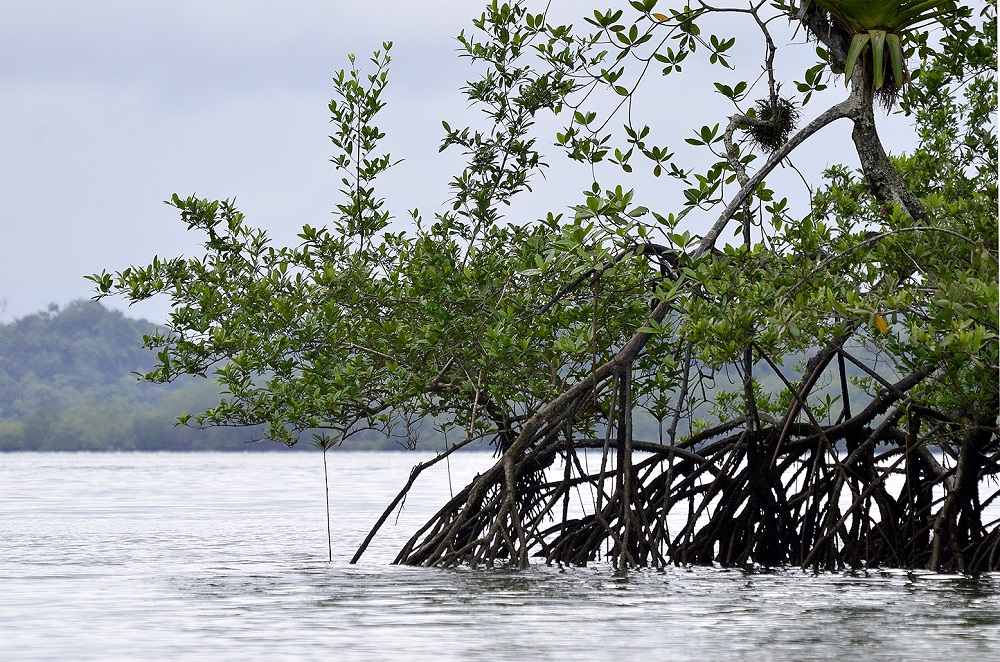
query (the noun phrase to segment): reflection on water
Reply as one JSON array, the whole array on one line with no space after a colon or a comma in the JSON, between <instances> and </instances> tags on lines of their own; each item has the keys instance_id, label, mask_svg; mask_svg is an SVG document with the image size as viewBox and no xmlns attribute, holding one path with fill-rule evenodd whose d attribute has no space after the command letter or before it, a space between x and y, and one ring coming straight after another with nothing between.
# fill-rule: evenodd
<instances>
[{"instance_id":1,"label":"reflection on water","mask_svg":"<svg viewBox=\"0 0 1000 662\"><path fill-rule=\"evenodd\" d=\"M410 497L398 523L379 535L361 566L345 562L420 457L410 454L335 454L331 481L336 560L327 564L320 456L298 453L265 455L0 455L0 656L4 659L314 659L591 659L595 657L657 659L973 659L1000 654L1000 574L977 579L901 571L814 575L793 571L757 574L701 568L615 574L607 567L563 569L533 565L527 572L404 568L388 565L396 550L448 494L448 478L442 466ZM458 485L492 462L488 455L469 455L452 462L453 480Z\"/></svg>"}]
</instances>

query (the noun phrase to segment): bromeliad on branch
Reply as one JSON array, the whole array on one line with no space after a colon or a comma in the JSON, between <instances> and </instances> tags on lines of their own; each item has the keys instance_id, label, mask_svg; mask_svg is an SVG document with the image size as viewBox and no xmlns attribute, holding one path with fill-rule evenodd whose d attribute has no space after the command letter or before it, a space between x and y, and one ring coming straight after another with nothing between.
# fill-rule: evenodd
<instances>
[{"instance_id":1,"label":"bromeliad on branch","mask_svg":"<svg viewBox=\"0 0 1000 662\"><path fill-rule=\"evenodd\" d=\"M852 35L844 73L849 80L870 43L872 54L871 80L874 90L886 90L890 98L894 98L897 90L906 81L905 59L903 53L903 46L908 35L927 23L955 13L958 9L954 0L804 0L803 9L813 2L821 9L828 13L834 23ZM886 77L887 70L891 75L891 79Z\"/></svg>"}]
</instances>

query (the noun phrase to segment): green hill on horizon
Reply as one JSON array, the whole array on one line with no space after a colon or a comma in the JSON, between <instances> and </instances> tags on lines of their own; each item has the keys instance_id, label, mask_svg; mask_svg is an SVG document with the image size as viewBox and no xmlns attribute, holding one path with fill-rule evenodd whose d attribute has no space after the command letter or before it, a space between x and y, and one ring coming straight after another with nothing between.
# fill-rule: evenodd
<instances>
[{"instance_id":1,"label":"green hill on horizon","mask_svg":"<svg viewBox=\"0 0 1000 662\"><path fill-rule=\"evenodd\" d=\"M186 377L168 384L153 384L139 379L155 365L155 354L142 346L143 338L157 327L147 320L129 318L92 300L77 300L61 308L53 304L46 310L0 325L0 451L288 451L286 446L264 439L262 427L235 428L223 427L200 429L176 424L180 414L201 412L219 402L222 387L213 379ZM403 450L401 443L371 430L353 435L344 450ZM444 438L428 424L422 436L421 450L443 449ZM316 450L306 435L293 450Z\"/></svg>"},{"instance_id":2,"label":"green hill on horizon","mask_svg":"<svg viewBox=\"0 0 1000 662\"><path fill-rule=\"evenodd\" d=\"M82 300L34 314L0 325L0 451L161 450L180 451L213 450L241 451L283 449L271 442L254 443L262 434L253 428L199 430L174 424L181 413L200 411L218 401L220 387L212 380L189 378L170 384L152 384L141 381L137 374L150 370L156 357L142 346L142 337L157 326L145 320L130 319L95 302Z\"/></svg>"}]
</instances>

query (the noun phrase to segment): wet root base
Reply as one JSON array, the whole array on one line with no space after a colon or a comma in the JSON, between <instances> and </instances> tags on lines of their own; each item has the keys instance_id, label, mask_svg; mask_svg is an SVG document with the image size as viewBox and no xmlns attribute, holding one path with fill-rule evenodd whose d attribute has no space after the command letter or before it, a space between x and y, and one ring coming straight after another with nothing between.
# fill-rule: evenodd
<instances>
[{"instance_id":1,"label":"wet root base","mask_svg":"<svg viewBox=\"0 0 1000 662\"><path fill-rule=\"evenodd\" d=\"M900 430L901 409L890 410L873 430L868 424L887 411L891 396L850 420L828 427L776 421L757 430L743 417L670 446L610 435L606 439L574 439L567 424L583 404L569 401L532 433L527 430L496 462L444 505L402 548L395 563L428 566L527 566L530 557L557 564L584 565L601 559L620 567L662 567L668 564L712 564L750 568L792 566L820 570L881 567L914 568L968 573L1000 570L1000 529L997 522L982 522L983 509L996 499L1000 454L991 431L969 431L959 444L933 445L934 426L922 438L919 424ZM418 473L431 462L416 468L410 482L386 513L403 498ZM617 429L629 432L631 425L619 420Z\"/></svg>"}]
</instances>

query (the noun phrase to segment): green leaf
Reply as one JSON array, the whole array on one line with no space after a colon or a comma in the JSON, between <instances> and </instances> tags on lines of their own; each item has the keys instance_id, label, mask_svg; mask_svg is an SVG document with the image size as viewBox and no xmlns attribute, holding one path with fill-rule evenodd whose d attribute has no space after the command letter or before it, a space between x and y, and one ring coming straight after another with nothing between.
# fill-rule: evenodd
<instances>
[{"instance_id":1,"label":"green leaf","mask_svg":"<svg viewBox=\"0 0 1000 662\"><path fill-rule=\"evenodd\" d=\"M897 34L888 33L886 39L892 66L893 74L896 85L902 85L904 80L903 58L900 40Z\"/></svg>"},{"instance_id":2,"label":"green leaf","mask_svg":"<svg viewBox=\"0 0 1000 662\"><path fill-rule=\"evenodd\" d=\"M845 67L845 76L848 83L852 78L854 69L863 50L870 40L872 36L867 33L855 35L852 40L846 60Z\"/></svg>"},{"instance_id":3,"label":"green leaf","mask_svg":"<svg viewBox=\"0 0 1000 662\"><path fill-rule=\"evenodd\" d=\"M886 34L885 30L870 30L871 39L873 66L873 86L876 90L881 89L884 85L884 66L885 56L884 49Z\"/></svg>"}]
</instances>

